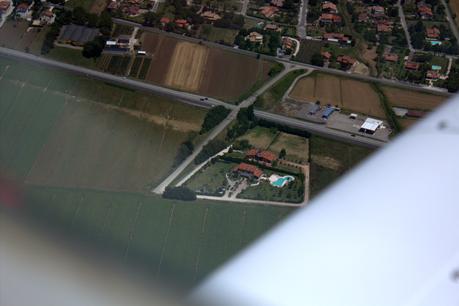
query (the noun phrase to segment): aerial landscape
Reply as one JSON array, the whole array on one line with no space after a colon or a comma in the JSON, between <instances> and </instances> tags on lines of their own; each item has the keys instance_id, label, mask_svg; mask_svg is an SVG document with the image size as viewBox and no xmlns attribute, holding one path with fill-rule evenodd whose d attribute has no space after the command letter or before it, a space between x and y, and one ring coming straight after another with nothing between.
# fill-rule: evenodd
<instances>
[{"instance_id":1,"label":"aerial landscape","mask_svg":"<svg viewBox=\"0 0 459 306\"><path fill-rule=\"evenodd\" d=\"M0 179L14 183L24 194L23 210L29 216L49 220L48 225L110 252L125 262L141 263L152 275L187 288L194 286L227 260L298 209L307 206L311 200L350 170L442 104L459 89L459 2L439 0L217 0L0 0Z\"/></svg>"}]
</instances>

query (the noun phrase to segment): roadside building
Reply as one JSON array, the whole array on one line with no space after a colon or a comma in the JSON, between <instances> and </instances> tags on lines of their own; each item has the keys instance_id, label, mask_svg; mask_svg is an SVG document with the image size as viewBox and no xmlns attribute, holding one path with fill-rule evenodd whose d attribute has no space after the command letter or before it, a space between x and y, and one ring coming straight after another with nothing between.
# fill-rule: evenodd
<instances>
[{"instance_id":1,"label":"roadside building","mask_svg":"<svg viewBox=\"0 0 459 306\"><path fill-rule=\"evenodd\" d=\"M189 29L190 27L190 25L188 21L184 19L177 19L173 22L177 25L177 27L185 29Z\"/></svg>"},{"instance_id":2,"label":"roadside building","mask_svg":"<svg viewBox=\"0 0 459 306\"><path fill-rule=\"evenodd\" d=\"M160 20L161 25L164 26L167 24L169 24L171 21L171 19L167 17L162 17Z\"/></svg>"},{"instance_id":3,"label":"roadside building","mask_svg":"<svg viewBox=\"0 0 459 306\"><path fill-rule=\"evenodd\" d=\"M347 45L352 43L352 41L351 37L346 35L342 33L326 33L322 35L323 40L330 42L332 42Z\"/></svg>"},{"instance_id":4,"label":"roadside building","mask_svg":"<svg viewBox=\"0 0 459 306\"><path fill-rule=\"evenodd\" d=\"M0 27L3 25L7 18L13 11L14 7L12 1L10 0L0 0Z\"/></svg>"},{"instance_id":5,"label":"roadside building","mask_svg":"<svg viewBox=\"0 0 459 306\"><path fill-rule=\"evenodd\" d=\"M277 14L277 13L279 10L280 9L274 6L263 6L262 8L261 6L259 10L261 14L267 18L270 18Z\"/></svg>"},{"instance_id":6,"label":"roadside building","mask_svg":"<svg viewBox=\"0 0 459 306\"><path fill-rule=\"evenodd\" d=\"M426 74L426 78L432 80L438 80L440 77L441 76L437 71L429 70Z\"/></svg>"},{"instance_id":7,"label":"roadside building","mask_svg":"<svg viewBox=\"0 0 459 306\"><path fill-rule=\"evenodd\" d=\"M263 43L263 35L257 32L252 32L247 35L245 39L248 40L253 43Z\"/></svg>"},{"instance_id":8,"label":"roadside building","mask_svg":"<svg viewBox=\"0 0 459 306\"><path fill-rule=\"evenodd\" d=\"M333 107L327 107L322 114L322 118L324 119L328 119L332 114L335 110L335 108Z\"/></svg>"},{"instance_id":9,"label":"roadside building","mask_svg":"<svg viewBox=\"0 0 459 306\"><path fill-rule=\"evenodd\" d=\"M383 121L371 118L367 118L360 128L359 131L367 134L374 134L379 127L383 124Z\"/></svg>"},{"instance_id":10,"label":"roadside building","mask_svg":"<svg viewBox=\"0 0 459 306\"><path fill-rule=\"evenodd\" d=\"M369 17L367 13L360 13L358 16L357 21L360 23L364 23L369 22Z\"/></svg>"},{"instance_id":11,"label":"roadside building","mask_svg":"<svg viewBox=\"0 0 459 306\"><path fill-rule=\"evenodd\" d=\"M241 176L245 177L249 179L257 179L261 177L263 173L262 170L257 167L256 166L245 163L240 163L240 164L233 168L233 172L235 172Z\"/></svg>"},{"instance_id":12,"label":"roadside building","mask_svg":"<svg viewBox=\"0 0 459 306\"><path fill-rule=\"evenodd\" d=\"M15 13L16 17L19 18L29 20L31 20L32 14L32 8L34 4L34 2L29 3L25 2L23 2L18 5L17 5Z\"/></svg>"},{"instance_id":13,"label":"roadside building","mask_svg":"<svg viewBox=\"0 0 459 306\"><path fill-rule=\"evenodd\" d=\"M100 34L98 28L90 28L83 26L72 24L68 25L65 25L61 28L59 36L58 35L57 41L62 44L68 44L76 46L81 46L97 37Z\"/></svg>"}]
</instances>

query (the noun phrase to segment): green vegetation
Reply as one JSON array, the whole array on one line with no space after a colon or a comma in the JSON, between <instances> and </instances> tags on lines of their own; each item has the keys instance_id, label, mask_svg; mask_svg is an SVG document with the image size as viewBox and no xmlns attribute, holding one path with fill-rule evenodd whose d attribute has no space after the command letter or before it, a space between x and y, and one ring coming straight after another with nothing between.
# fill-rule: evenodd
<instances>
[{"instance_id":1,"label":"green vegetation","mask_svg":"<svg viewBox=\"0 0 459 306\"><path fill-rule=\"evenodd\" d=\"M378 95L386 115L386 117L390 125L393 129L394 133L391 135L393 136L395 135L402 130L402 129L392 108L383 92L376 83L372 83L372 87Z\"/></svg>"},{"instance_id":2,"label":"green vegetation","mask_svg":"<svg viewBox=\"0 0 459 306\"><path fill-rule=\"evenodd\" d=\"M225 175L231 171L236 164L222 160L218 160L207 164L197 173L189 180L186 182L186 186L194 191L199 194L218 196L221 189L221 187L227 187L227 181Z\"/></svg>"},{"instance_id":3,"label":"green vegetation","mask_svg":"<svg viewBox=\"0 0 459 306\"><path fill-rule=\"evenodd\" d=\"M213 139L207 144L206 144L196 157L194 161L195 164L199 164L205 161L212 156L226 148L228 145L228 143L224 141L217 139Z\"/></svg>"},{"instance_id":4,"label":"green vegetation","mask_svg":"<svg viewBox=\"0 0 459 306\"><path fill-rule=\"evenodd\" d=\"M309 140L310 154L310 194L312 198L325 188L327 187L346 172L364 159L374 151L364 147L357 146L315 136L311 136Z\"/></svg>"},{"instance_id":5,"label":"green vegetation","mask_svg":"<svg viewBox=\"0 0 459 306\"><path fill-rule=\"evenodd\" d=\"M107 68L107 72L117 75L125 75L129 63L131 59L130 56L112 56L110 60L109 64Z\"/></svg>"},{"instance_id":6,"label":"green vegetation","mask_svg":"<svg viewBox=\"0 0 459 306\"><path fill-rule=\"evenodd\" d=\"M221 105L214 107L208 111L205 118L204 119L200 132L201 134L205 133L209 131L216 126L227 117L230 112L230 110Z\"/></svg>"},{"instance_id":7,"label":"green vegetation","mask_svg":"<svg viewBox=\"0 0 459 306\"><path fill-rule=\"evenodd\" d=\"M201 27L200 38L210 41L219 43L227 45L233 45L235 38L238 34L238 30L222 28L215 27L209 24L203 24Z\"/></svg>"},{"instance_id":8,"label":"green vegetation","mask_svg":"<svg viewBox=\"0 0 459 306\"><path fill-rule=\"evenodd\" d=\"M93 69L97 69L97 61L93 59L88 58L81 56L81 52L82 51L63 47L55 47L48 52L46 56L55 60L75 65L87 68Z\"/></svg>"},{"instance_id":9,"label":"green vegetation","mask_svg":"<svg viewBox=\"0 0 459 306\"><path fill-rule=\"evenodd\" d=\"M188 188L183 186L175 187L167 186L163 194L162 193L163 198L170 199L174 199L184 201L194 201L196 200L196 196L194 192Z\"/></svg>"},{"instance_id":10,"label":"green vegetation","mask_svg":"<svg viewBox=\"0 0 459 306\"><path fill-rule=\"evenodd\" d=\"M79 238L100 249L107 250L109 255L118 257L126 262L143 266L145 271L164 280L172 280L175 285L190 286L199 282L204 277L288 214L292 209L276 207L267 207L239 204L238 205L206 201L186 202L168 200L155 196L76 189L48 188L29 186L26 189L26 209L32 217L37 217L47 225L53 226L51 230L64 233L66 238Z\"/></svg>"},{"instance_id":11,"label":"green vegetation","mask_svg":"<svg viewBox=\"0 0 459 306\"><path fill-rule=\"evenodd\" d=\"M287 90L288 90L296 78L305 73L305 69L299 69L290 72L282 79L275 83L272 87L257 98L255 105L258 108L267 110L271 109L277 105L282 99Z\"/></svg>"}]
</instances>

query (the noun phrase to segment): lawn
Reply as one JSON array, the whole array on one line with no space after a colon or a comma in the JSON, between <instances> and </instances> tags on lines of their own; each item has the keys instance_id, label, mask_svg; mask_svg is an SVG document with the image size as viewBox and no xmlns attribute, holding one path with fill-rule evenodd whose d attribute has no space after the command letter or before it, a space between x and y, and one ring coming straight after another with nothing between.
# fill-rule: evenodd
<instances>
[{"instance_id":1,"label":"lawn","mask_svg":"<svg viewBox=\"0 0 459 306\"><path fill-rule=\"evenodd\" d=\"M87 12L89 12L91 9L94 2L94 0L70 0L66 2L65 3L65 7L72 8L81 7Z\"/></svg>"},{"instance_id":2,"label":"lawn","mask_svg":"<svg viewBox=\"0 0 459 306\"><path fill-rule=\"evenodd\" d=\"M97 69L97 63L98 59L91 59L83 57L81 50L72 49L63 47L55 47L45 56L51 59L87 68L93 69Z\"/></svg>"},{"instance_id":3,"label":"lawn","mask_svg":"<svg viewBox=\"0 0 459 306\"><path fill-rule=\"evenodd\" d=\"M190 179L186 182L185 186L201 194L211 195L215 195L220 187L227 187L227 181L225 175L230 172L237 164L224 161L218 161L213 164L209 163L204 167Z\"/></svg>"},{"instance_id":4,"label":"lawn","mask_svg":"<svg viewBox=\"0 0 459 306\"><path fill-rule=\"evenodd\" d=\"M327 187L346 172L364 159L373 152L372 150L367 148L340 142L315 136L311 136L309 141L310 159L310 194L312 198L325 188Z\"/></svg>"},{"instance_id":5,"label":"lawn","mask_svg":"<svg viewBox=\"0 0 459 306\"><path fill-rule=\"evenodd\" d=\"M260 126L256 126L250 130L245 134L236 140L247 140L250 144L252 146L259 149L267 149L272 143L278 133L277 129L272 129Z\"/></svg>"},{"instance_id":6,"label":"lawn","mask_svg":"<svg viewBox=\"0 0 459 306\"><path fill-rule=\"evenodd\" d=\"M214 27L210 25L203 25L201 31L201 36L202 38L210 41L215 42L223 43L227 45L233 45L235 38L238 34L237 30L222 28Z\"/></svg>"},{"instance_id":7,"label":"lawn","mask_svg":"<svg viewBox=\"0 0 459 306\"><path fill-rule=\"evenodd\" d=\"M308 139L304 137L285 133L281 132L276 136L274 140L271 144L268 149L269 150L279 155L282 149L285 149L286 153L285 159L291 161L299 163L304 163L308 162L309 156L309 150Z\"/></svg>"},{"instance_id":8,"label":"lawn","mask_svg":"<svg viewBox=\"0 0 459 306\"><path fill-rule=\"evenodd\" d=\"M258 97L255 103L255 107L265 110L272 110L277 105L282 102L282 99L284 95L290 87L297 77L304 73L305 71L304 69L295 70L290 72L283 78L276 83L268 90Z\"/></svg>"}]
</instances>

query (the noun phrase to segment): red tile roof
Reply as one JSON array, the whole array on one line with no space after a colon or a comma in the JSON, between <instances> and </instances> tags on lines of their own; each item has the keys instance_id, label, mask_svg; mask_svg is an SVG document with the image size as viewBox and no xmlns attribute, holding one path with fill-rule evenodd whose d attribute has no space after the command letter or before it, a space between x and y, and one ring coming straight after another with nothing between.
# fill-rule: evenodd
<instances>
[{"instance_id":1,"label":"red tile roof","mask_svg":"<svg viewBox=\"0 0 459 306\"><path fill-rule=\"evenodd\" d=\"M256 166L245 163L241 163L232 170L237 171L241 171L250 173L254 176L258 178L259 177L263 174L262 170L261 170L257 167Z\"/></svg>"},{"instance_id":2,"label":"red tile roof","mask_svg":"<svg viewBox=\"0 0 459 306\"><path fill-rule=\"evenodd\" d=\"M391 53L388 53L384 54L384 60L386 61L393 62L397 62L399 60L399 56L397 54Z\"/></svg>"},{"instance_id":3,"label":"red tile roof","mask_svg":"<svg viewBox=\"0 0 459 306\"><path fill-rule=\"evenodd\" d=\"M261 151L257 153L258 158L266 160L270 162L276 161L277 157L273 152L267 151Z\"/></svg>"},{"instance_id":4,"label":"red tile roof","mask_svg":"<svg viewBox=\"0 0 459 306\"><path fill-rule=\"evenodd\" d=\"M343 64L347 64L351 65L355 63L356 61L355 59L349 56L345 55L341 55L337 57L337 61Z\"/></svg>"},{"instance_id":5,"label":"red tile roof","mask_svg":"<svg viewBox=\"0 0 459 306\"><path fill-rule=\"evenodd\" d=\"M418 70L420 65L420 64L415 62L407 61L405 64L405 68L409 70Z\"/></svg>"},{"instance_id":6,"label":"red tile roof","mask_svg":"<svg viewBox=\"0 0 459 306\"><path fill-rule=\"evenodd\" d=\"M165 24L167 24L171 22L171 20L167 17L163 17L160 19L160 23Z\"/></svg>"},{"instance_id":7,"label":"red tile roof","mask_svg":"<svg viewBox=\"0 0 459 306\"><path fill-rule=\"evenodd\" d=\"M426 31L426 36L429 38L439 38L440 34L440 30L436 27L434 26L435 27L427 28Z\"/></svg>"}]
</instances>

